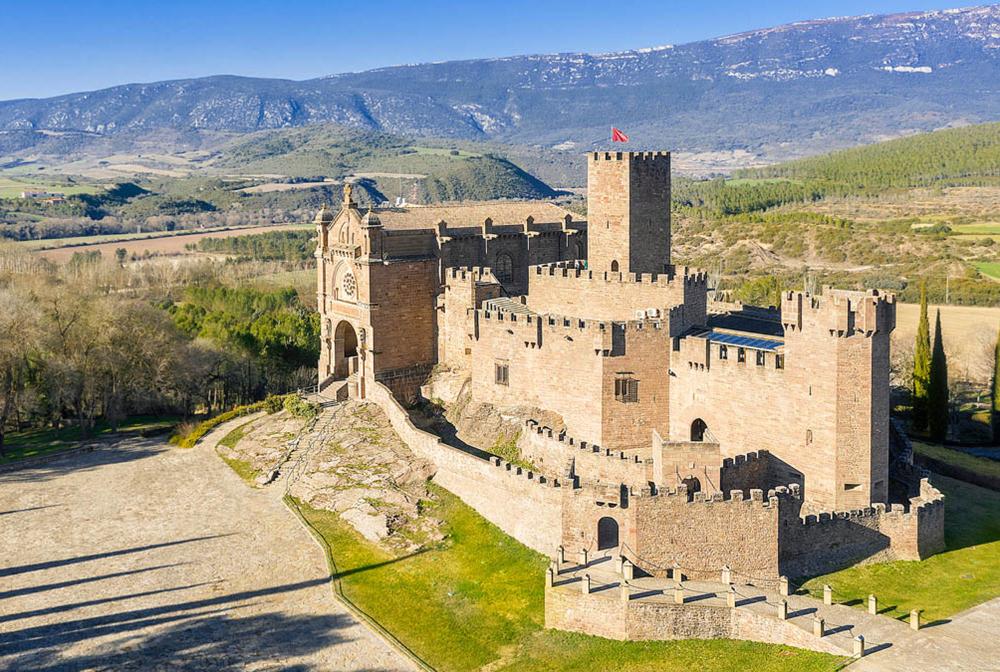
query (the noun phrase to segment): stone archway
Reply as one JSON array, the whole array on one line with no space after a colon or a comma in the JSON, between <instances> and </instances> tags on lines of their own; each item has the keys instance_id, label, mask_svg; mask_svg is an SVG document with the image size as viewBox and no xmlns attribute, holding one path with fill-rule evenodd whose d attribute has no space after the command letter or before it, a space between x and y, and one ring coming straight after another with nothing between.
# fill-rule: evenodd
<instances>
[{"instance_id":1,"label":"stone archway","mask_svg":"<svg viewBox=\"0 0 1000 672\"><path fill-rule=\"evenodd\" d=\"M613 549L619 547L619 527L618 523L614 518L608 517L601 517L598 522L598 550Z\"/></svg>"},{"instance_id":2,"label":"stone archway","mask_svg":"<svg viewBox=\"0 0 1000 672\"><path fill-rule=\"evenodd\" d=\"M334 332L331 357L333 374L336 379L345 379L358 370L358 337L354 328L347 320L342 320L337 325Z\"/></svg>"},{"instance_id":3,"label":"stone archway","mask_svg":"<svg viewBox=\"0 0 1000 672\"><path fill-rule=\"evenodd\" d=\"M690 441L695 442L701 442L705 441L707 430L708 432L708 427L704 420L699 417L692 422L690 434Z\"/></svg>"}]
</instances>

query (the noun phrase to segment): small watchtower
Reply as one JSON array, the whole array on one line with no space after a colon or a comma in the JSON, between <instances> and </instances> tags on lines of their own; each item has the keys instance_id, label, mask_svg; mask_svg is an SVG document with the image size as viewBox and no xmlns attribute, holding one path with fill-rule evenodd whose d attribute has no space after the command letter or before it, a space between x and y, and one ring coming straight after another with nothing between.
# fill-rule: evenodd
<instances>
[{"instance_id":1,"label":"small watchtower","mask_svg":"<svg viewBox=\"0 0 1000 672\"><path fill-rule=\"evenodd\" d=\"M671 231L670 222L671 190L670 152L594 152L588 155L588 268L598 272L649 273L666 273L670 264Z\"/></svg>"}]
</instances>

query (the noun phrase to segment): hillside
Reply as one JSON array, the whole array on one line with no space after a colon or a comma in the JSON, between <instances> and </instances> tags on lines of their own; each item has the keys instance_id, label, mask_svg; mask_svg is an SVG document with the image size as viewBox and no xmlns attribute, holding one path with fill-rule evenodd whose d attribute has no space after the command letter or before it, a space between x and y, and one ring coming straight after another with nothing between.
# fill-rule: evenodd
<instances>
[{"instance_id":1,"label":"hillside","mask_svg":"<svg viewBox=\"0 0 1000 672\"><path fill-rule=\"evenodd\" d=\"M214 133L236 133L329 123L403 135L512 142L584 149L605 144L611 123L627 129L638 147L706 153L747 152L749 159L793 157L956 124L995 121L1000 107L1000 5L976 8L807 21L703 41L608 54L557 54L400 66L302 81L225 76L122 86L46 99L0 102L0 152L7 154L53 153L83 146L114 144L113 137L135 144L151 133L170 134L174 142L196 147Z\"/></svg>"}]
</instances>

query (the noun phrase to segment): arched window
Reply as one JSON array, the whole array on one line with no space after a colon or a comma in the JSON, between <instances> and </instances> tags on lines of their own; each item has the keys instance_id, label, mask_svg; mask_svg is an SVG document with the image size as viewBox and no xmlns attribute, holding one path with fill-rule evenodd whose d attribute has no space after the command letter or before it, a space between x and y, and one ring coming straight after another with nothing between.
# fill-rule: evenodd
<instances>
[{"instance_id":1,"label":"arched window","mask_svg":"<svg viewBox=\"0 0 1000 672\"><path fill-rule=\"evenodd\" d=\"M510 283L513 278L513 265L511 256L506 253L502 253L497 256L496 263L496 278L502 283Z\"/></svg>"},{"instance_id":2,"label":"arched window","mask_svg":"<svg viewBox=\"0 0 1000 672\"><path fill-rule=\"evenodd\" d=\"M615 273L619 272L619 264L617 260L613 260L611 264L611 272L615 272Z\"/></svg>"},{"instance_id":3,"label":"arched window","mask_svg":"<svg viewBox=\"0 0 1000 672\"><path fill-rule=\"evenodd\" d=\"M687 488L688 494L692 494L701 491L701 487L699 479L693 476L689 476L681 481Z\"/></svg>"},{"instance_id":4,"label":"arched window","mask_svg":"<svg viewBox=\"0 0 1000 672\"><path fill-rule=\"evenodd\" d=\"M701 442L705 440L705 434L707 431L707 425L700 417L699 419L694 420L691 426L690 440L693 442Z\"/></svg>"}]
</instances>

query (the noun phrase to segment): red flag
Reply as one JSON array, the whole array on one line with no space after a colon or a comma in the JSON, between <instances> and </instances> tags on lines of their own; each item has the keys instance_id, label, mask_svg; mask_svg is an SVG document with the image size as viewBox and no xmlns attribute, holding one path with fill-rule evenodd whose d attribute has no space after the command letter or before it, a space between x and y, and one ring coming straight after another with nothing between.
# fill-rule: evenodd
<instances>
[{"instance_id":1,"label":"red flag","mask_svg":"<svg viewBox=\"0 0 1000 672\"><path fill-rule=\"evenodd\" d=\"M612 128L612 142L618 142L627 143L629 140L628 136L618 129L613 127Z\"/></svg>"}]
</instances>

